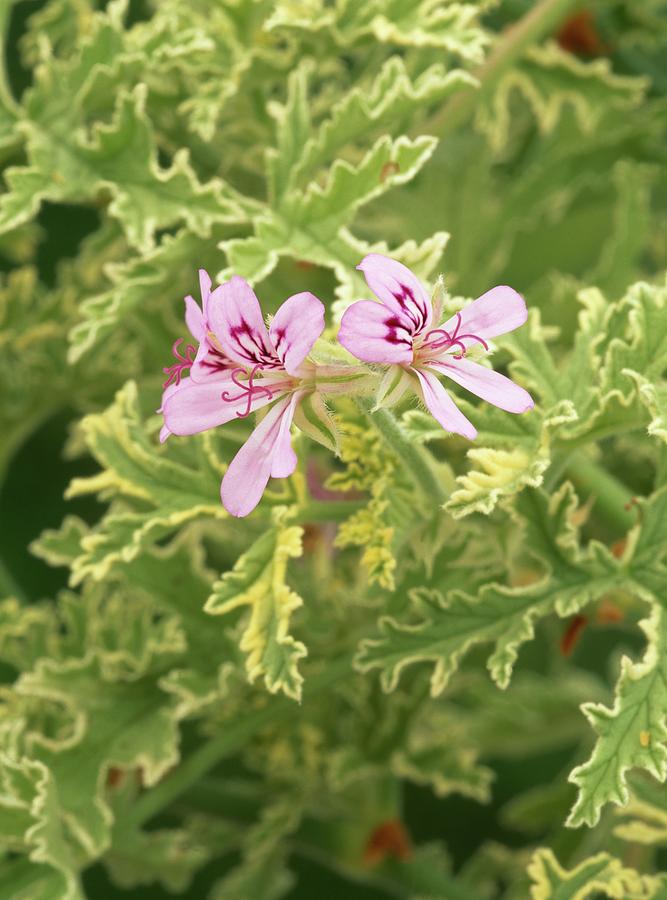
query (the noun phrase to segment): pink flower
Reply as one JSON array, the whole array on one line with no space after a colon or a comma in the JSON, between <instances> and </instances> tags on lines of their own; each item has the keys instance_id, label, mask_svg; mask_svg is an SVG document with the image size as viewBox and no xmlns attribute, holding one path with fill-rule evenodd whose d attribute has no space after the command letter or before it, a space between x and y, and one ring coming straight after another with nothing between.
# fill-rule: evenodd
<instances>
[{"instance_id":1,"label":"pink flower","mask_svg":"<svg viewBox=\"0 0 667 900\"><path fill-rule=\"evenodd\" d=\"M190 368L190 376L195 381L199 382L213 378L224 379L227 371L235 365L221 350L210 331L209 320L209 306L221 297L222 285L211 292L211 278L204 269L199 269L199 276L202 305L201 309L191 296L185 297L185 321L191 335L199 343L195 351L194 345L187 345L183 354L179 349L182 339L177 340L172 349L178 363L162 370L169 376L164 385L165 389L173 383L179 385L184 368Z\"/></svg>"},{"instance_id":2,"label":"pink flower","mask_svg":"<svg viewBox=\"0 0 667 900\"><path fill-rule=\"evenodd\" d=\"M204 269L199 269L199 278L202 307L189 294L185 299L185 321L189 331L197 346L189 343L182 349L183 339L179 338L173 345L172 352L177 362L162 370L167 377L163 385L164 392L159 412L163 411L165 400L178 389L186 386L190 377L194 383L206 380L223 380L229 377L229 370L235 366L216 345L209 331L208 320L208 311L209 303L219 297L220 287L211 292L211 278ZM166 441L171 432L165 423L160 433L160 442ZM184 375L189 369L190 375Z\"/></svg>"},{"instance_id":3,"label":"pink flower","mask_svg":"<svg viewBox=\"0 0 667 900\"><path fill-rule=\"evenodd\" d=\"M401 366L412 381L413 388L437 421L447 430L474 440L478 432L457 407L436 376L443 375L483 399L508 412L522 413L534 407L531 396L508 378L466 358L467 351L476 344L488 350L488 340L498 335L511 331L525 323L527 312L523 298L509 286L494 287L443 323L433 323L434 312L430 296L418 278L403 264L378 254L368 254L358 267L363 273L370 288L381 302L362 300L351 305L343 315L338 340L353 355L366 362Z\"/></svg>"},{"instance_id":4,"label":"pink flower","mask_svg":"<svg viewBox=\"0 0 667 900\"><path fill-rule=\"evenodd\" d=\"M261 497L270 477L282 478L291 475L296 465L296 457L291 445L290 428L298 402L313 388L307 385L313 369L305 360L324 327L324 306L315 296L307 292L292 295L280 306L267 331L257 297L247 282L236 275L210 293L210 278L201 272L203 309L190 298L186 298L186 324L200 347L187 346L182 359L169 369L162 404L166 434L189 435L216 427L236 418L243 418L269 404L273 404L229 465L221 485L222 503L233 516L245 516L254 509ZM190 364L190 377L182 374Z\"/></svg>"}]
</instances>

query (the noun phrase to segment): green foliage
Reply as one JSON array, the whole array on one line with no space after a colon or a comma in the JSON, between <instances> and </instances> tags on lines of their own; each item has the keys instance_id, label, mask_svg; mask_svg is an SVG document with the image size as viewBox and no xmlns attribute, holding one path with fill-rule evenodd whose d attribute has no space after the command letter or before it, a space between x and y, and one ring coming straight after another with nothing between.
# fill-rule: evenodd
<instances>
[{"instance_id":1,"label":"green foliage","mask_svg":"<svg viewBox=\"0 0 667 900\"><path fill-rule=\"evenodd\" d=\"M533 900L545 900L552 897L570 898L577 900L598 896L635 898L639 900L660 897L664 889L664 880L641 875L636 870L626 867L618 860L606 853L601 853L588 859L570 871L563 870L550 850L538 850L531 861L529 872L533 881L532 892Z\"/></svg>"},{"instance_id":2,"label":"green foliage","mask_svg":"<svg viewBox=\"0 0 667 900\"><path fill-rule=\"evenodd\" d=\"M560 30L577 4L435 0L242 0L50 1L32 4L0 3L0 433L0 896L20 900L70 900L131 890L231 900L371 895L413 898L657 898L666 896L667 660L667 240L667 98L665 4L604 0ZM296 411L298 467L290 478L272 484L253 516L234 520L220 504L220 480L251 428L244 417L201 435L159 441L162 370L175 340L186 335L181 297L197 294L197 267L221 281L235 272L256 285L269 314L289 295L312 290L325 304L327 328L311 357L322 368L351 363L334 336L347 305L369 294L357 264L367 252L387 253L411 267L451 313L496 284L511 284L527 299L529 322L493 341L493 367L531 390L535 410L515 417L451 385L451 395L479 432L474 446L446 432L404 391L406 375L377 366L360 367L308 396ZM34 561L21 561L18 545L29 545ZM67 419L67 442L51 435Z\"/></svg>"},{"instance_id":3,"label":"green foliage","mask_svg":"<svg viewBox=\"0 0 667 900\"><path fill-rule=\"evenodd\" d=\"M582 552L573 522L576 500L571 485L565 484L551 499L539 491L524 491L514 510L523 532L522 550L538 561L545 571L545 577L526 586L516 587L506 584L485 584L474 597L455 589L445 596L437 590L414 589L411 597L413 606L405 623L387 617L380 622L382 638L363 643L357 661L362 672L380 667L385 690L394 690L403 668L425 660L435 665L431 681L431 693L436 696L444 690L466 652L477 643L495 641L495 649L488 662L490 673L501 688L507 686L521 644L533 637L535 622L548 614L570 615L624 582L618 563L604 546L593 542Z\"/></svg>"},{"instance_id":4,"label":"green foliage","mask_svg":"<svg viewBox=\"0 0 667 900\"><path fill-rule=\"evenodd\" d=\"M2 762L2 797L0 801L0 812L3 823L3 843L5 848L15 852L26 853L33 864L24 874L28 874L28 885L25 891L19 885L17 897L40 897L57 896L70 899L81 897L72 858L58 821L58 803L53 779L45 765L35 760L17 760L5 755ZM20 862L4 864L4 875L11 884L21 885Z\"/></svg>"},{"instance_id":5,"label":"green foliage","mask_svg":"<svg viewBox=\"0 0 667 900\"><path fill-rule=\"evenodd\" d=\"M530 48L518 65L505 74L489 99L488 107L480 106L478 113L478 123L487 134L493 147L502 148L509 138L511 94L515 91L521 93L528 102L540 131L547 133L555 128L565 105L571 105L581 130L593 132L607 110L631 109L641 103L647 84L643 79L618 76L614 74L608 61L603 59L584 62L553 43Z\"/></svg>"},{"instance_id":6,"label":"green foliage","mask_svg":"<svg viewBox=\"0 0 667 900\"><path fill-rule=\"evenodd\" d=\"M358 546L364 548L360 560L368 574L369 582L390 590L395 587L395 577L396 561L393 550L398 538L397 529L406 527L405 508L397 497L396 485L397 477L395 456L386 451L376 433L366 430L354 421L344 424L345 436L341 449L341 460L345 463L346 471L334 473L327 482L329 488L342 491L358 490L370 492L369 502L340 526L335 542L338 547Z\"/></svg>"},{"instance_id":7,"label":"green foliage","mask_svg":"<svg viewBox=\"0 0 667 900\"><path fill-rule=\"evenodd\" d=\"M247 654L246 668L250 682L262 675L268 691L275 693L281 690L293 699L300 699L303 678L298 670L298 660L308 654L305 645L288 634L291 614L302 605L302 598L290 589L285 581L287 560L302 555L302 527L282 524L280 511L276 511L276 525L261 537L239 558L231 571L225 573L213 588L213 592L205 604L205 611L214 615L223 615L245 606L250 606L250 613L239 643L240 649Z\"/></svg>"},{"instance_id":8,"label":"green foliage","mask_svg":"<svg viewBox=\"0 0 667 900\"><path fill-rule=\"evenodd\" d=\"M109 511L98 527L81 536L80 553L72 562L72 584L77 584L87 577L103 581L115 561L131 561L141 549L172 533L182 525L202 517L220 518L225 513L215 501L220 468L210 443L205 437L200 444L192 466L166 458L159 450L153 433L152 437L144 431L139 413L136 385L129 381L106 411L84 417L80 427L88 450L105 469L99 475L73 481L68 490L69 497L96 492L103 499L114 499Z\"/></svg>"},{"instance_id":9,"label":"green foliage","mask_svg":"<svg viewBox=\"0 0 667 900\"><path fill-rule=\"evenodd\" d=\"M583 709L599 737L590 759L572 773L571 778L579 787L579 798L570 816L571 825L586 822L590 825L597 823L601 806L608 801L624 804L629 800L625 772L634 767L644 768L663 782L667 776L667 761L664 748L666 704L665 697L665 674L663 668L665 633L664 615L660 601L666 583L664 521L667 496L663 488L645 506L641 526L636 530L623 562L638 593L653 603L651 617L640 623L649 644L641 663L633 663L626 657L622 660L614 708L610 710L600 704L587 704Z\"/></svg>"}]
</instances>

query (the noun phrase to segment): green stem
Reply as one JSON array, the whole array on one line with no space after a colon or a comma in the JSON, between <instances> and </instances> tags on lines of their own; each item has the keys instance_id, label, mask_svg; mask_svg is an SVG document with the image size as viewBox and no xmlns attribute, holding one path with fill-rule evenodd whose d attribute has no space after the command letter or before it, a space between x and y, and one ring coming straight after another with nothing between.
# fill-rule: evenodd
<instances>
[{"instance_id":1,"label":"green stem","mask_svg":"<svg viewBox=\"0 0 667 900\"><path fill-rule=\"evenodd\" d=\"M9 80L7 72L8 62L7 55L4 49L7 45L7 40L9 28L9 23L12 11L12 2L7 2L0 5L0 37L2 41L0 48L0 103L6 112L18 118L21 112L20 107L14 98L9 87ZM18 136L16 141L20 140L20 136Z\"/></svg>"},{"instance_id":2,"label":"green stem","mask_svg":"<svg viewBox=\"0 0 667 900\"><path fill-rule=\"evenodd\" d=\"M564 18L581 4L583 0L541 0L525 15L509 27L499 39L483 65L473 72L479 83L479 87L466 88L457 93L445 106L429 119L422 130L433 132L441 137L456 130L472 116L481 96L491 89L503 73L515 63L530 45L552 33Z\"/></svg>"},{"instance_id":3,"label":"green stem","mask_svg":"<svg viewBox=\"0 0 667 900\"><path fill-rule=\"evenodd\" d=\"M570 458L565 466L565 474L581 491L594 498L594 506L599 515L605 519L611 527L616 528L625 533L636 523L637 517L631 508L626 508L634 496L629 488L583 452L577 451Z\"/></svg>"},{"instance_id":4,"label":"green stem","mask_svg":"<svg viewBox=\"0 0 667 900\"><path fill-rule=\"evenodd\" d=\"M208 740L182 761L176 769L155 787L142 795L122 821L122 828L137 828L171 804L194 784L213 769L224 759L244 746L251 737L266 726L298 716L303 708L293 701L282 697L270 699L265 707L248 714L229 725L224 732ZM310 678L305 686L303 706L311 701L313 697L330 686L350 671L352 663L352 654L348 654L339 660L330 664L325 671Z\"/></svg>"},{"instance_id":5,"label":"green stem","mask_svg":"<svg viewBox=\"0 0 667 900\"><path fill-rule=\"evenodd\" d=\"M373 411L373 401L363 396L356 399L357 404L384 439L389 447L395 452L403 464L408 474L430 503L441 506L447 498L445 493L430 465L426 455L420 446L409 440L403 429L390 411L383 409Z\"/></svg>"},{"instance_id":6,"label":"green stem","mask_svg":"<svg viewBox=\"0 0 667 900\"><path fill-rule=\"evenodd\" d=\"M247 824L257 819L266 800L264 785L234 781L222 781L216 777L206 776L187 789L183 794L177 809L183 808L240 821Z\"/></svg>"}]
</instances>

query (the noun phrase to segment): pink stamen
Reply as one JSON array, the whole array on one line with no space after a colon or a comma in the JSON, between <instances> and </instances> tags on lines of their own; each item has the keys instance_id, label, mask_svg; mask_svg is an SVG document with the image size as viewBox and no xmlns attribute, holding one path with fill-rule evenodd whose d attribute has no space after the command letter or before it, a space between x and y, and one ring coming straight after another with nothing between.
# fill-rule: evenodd
<instances>
[{"instance_id":1,"label":"pink stamen","mask_svg":"<svg viewBox=\"0 0 667 900\"><path fill-rule=\"evenodd\" d=\"M434 329L428 332L424 343L421 349L432 350L448 349L452 347L460 347L461 353L452 355L454 359L462 359L468 349L463 342L464 338L479 342L487 352L490 348L484 339L477 335L470 333L459 334L459 330L461 326L462 318L460 313L456 313L457 324L454 331L451 335L446 329ZM431 340L435 334L441 336Z\"/></svg>"},{"instance_id":2,"label":"pink stamen","mask_svg":"<svg viewBox=\"0 0 667 900\"><path fill-rule=\"evenodd\" d=\"M452 339L451 335L445 329L434 329L429 331L426 337L426 340L422 346L422 348L431 349L438 349L451 343ZM441 335L444 337L431 339L433 335Z\"/></svg>"},{"instance_id":3,"label":"pink stamen","mask_svg":"<svg viewBox=\"0 0 667 900\"><path fill-rule=\"evenodd\" d=\"M172 352L178 362L168 367L163 368L163 372L169 376L163 384L163 389L168 387L173 383L179 385L182 376L185 370L189 369L194 363L194 357L196 350L194 346L190 344L185 346L185 356L179 352L179 348L184 338L180 338L173 343Z\"/></svg>"},{"instance_id":4,"label":"pink stamen","mask_svg":"<svg viewBox=\"0 0 667 900\"><path fill-rule=\"evenodd\" d=\"M244 418L250 414L253 399L257 396L267 396L270 400L274 393L266 386L254 384L254 377L258 370L263 372L263 365L257 364L252 369L249 374L243 368L238 368L234 369L231 375L231 381L242 391L239 395L232 397L228 391L223 391L220 398L225 402L237 402L245 397L247 403L244 411L236 413L237 417ZM246 382L241 382L237 379L244 374L248 374L248 378Z\"/></svg>"}]
</instances>

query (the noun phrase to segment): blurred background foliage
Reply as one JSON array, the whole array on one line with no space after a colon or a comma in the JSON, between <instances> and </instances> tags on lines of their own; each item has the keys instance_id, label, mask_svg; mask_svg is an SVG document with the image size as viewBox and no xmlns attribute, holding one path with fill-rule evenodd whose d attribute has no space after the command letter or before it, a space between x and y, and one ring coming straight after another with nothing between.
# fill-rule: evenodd
<instances>
[{"instance_id":1,"label":"blurred background foliage","mask_svg":"<svg viewBox=\"0 0 667 900\"><path fill-rule=\"evenodd\" d=\"M244 437L241 428L158 452L154 411L170 346L182 332L181 297L194 290L196 267L238 272L259 285L269 310L294 291L310 289L328 304L332 336L341 309L362 290L353 267L370 246L391 252L429 280L442 271L450 294L472 298L496 283L512 284L557 332L549 343L554 359L567 358L579 329L577 291L594 285L611 305L636 281L663 284L667 258L667 15L662 2L450 2L283 0L111 0L5 0L0 9L4 64L0 87L0 154L6 186L0 201L0 593L8 598L0 614L4 748L2 897L154 897L275 898L495 897L550 896L659 896L665 885L646 881L665 868L664 800L638 776L626 811L605 813L595 829L562 827L576 792L566 775L591 747L590 728L578 704L608 700L619 657L642 654L641 607L621 591L584 616L545 616L521 654L511 686L504 694L486 677L484 652L474 646L444 695L429 698L427 673L417 666L387 696L374 672L349 678L350 653L383 611L402 614L409 587L475 590L494 579L530 584L536 573L517 545L517 524L497 508L489 518L422 520L392 458L373 446L363 451L375 463L358 479L338 463L336 490L353 489L352 504L385 478L395 479L370 514L376 535L388 526L399 573L393 594L372 581L355 548L333 551L334 526L303 513L305 555L290 567L290 586L304 601L295 619L310 656L304 705L279 696L280 678L247 684L242 638L247 623L241 606L222 623L202 611L218 580L268 530L287 541L276 505L302 508L306 484L316 500L333 473L326 455L315 452L294 483L244 526L228 525L217 506L220 465ZM620 477L628 494L647 495L665 474L665 450L654 442L602 430L600 447L608 473ZM576 526L618 552L634 514L607 517L583 489ZM192 758L229 732L231 744L182 792L140 805ZM465 446L430 444L449 484L465 465ZM564 868L591 867L572 880L540 846L550 847ZM418 414L407 414L417 440L430 441ZM344 407L340 413L353 435L358 413ZM411 557L424 560L428 575L406 568ZM559 475L554 465L545 485L555 492ZM522 357L509 343L501 359Z\"/></svg>"}]
</instances>

